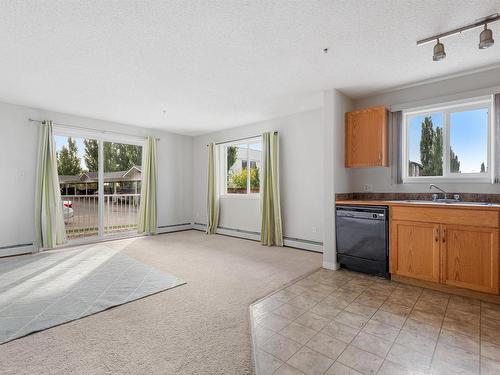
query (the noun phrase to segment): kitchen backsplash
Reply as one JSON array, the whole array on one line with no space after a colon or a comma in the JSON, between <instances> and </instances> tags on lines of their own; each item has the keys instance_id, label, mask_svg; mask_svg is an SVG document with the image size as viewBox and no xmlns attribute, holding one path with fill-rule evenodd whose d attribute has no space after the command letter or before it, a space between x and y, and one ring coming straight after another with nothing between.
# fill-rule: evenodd
<instances>
[{"instance_id":1,"label":"kitchen backsplash","mask_svg":"<svg viewBox=\"0 0 500 375\"><path fill-rule=\"evenodd\" d=\"M336 200L431 200L433 193L395 193L355 192L353 193L342 193L336 194ZM460 200L467 201L483 202L496 203L500 203L500 194L491 194L450 192L447 197L453 198L454 194L460 194ZM442 198L442 193L438 193L439 197Z\"/></svg>"}]
</instances>

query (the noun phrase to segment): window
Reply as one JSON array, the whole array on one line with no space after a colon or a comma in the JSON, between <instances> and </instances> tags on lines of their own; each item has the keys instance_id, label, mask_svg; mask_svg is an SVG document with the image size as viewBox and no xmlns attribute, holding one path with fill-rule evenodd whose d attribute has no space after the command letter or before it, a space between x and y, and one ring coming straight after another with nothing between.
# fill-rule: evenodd
<instances>
[{"instance_id":1,"label":"window","mask_svg":"<svg viewBox=\"0 0 500 375\"><path fill-rule=\"evenodd\" d=\"M460 181L481 182L491 181L490 155L491 133L490 125L491 97L464 102L405 112L405 121L403 131L403 168L405 182L427 182L431 180L444 181Z\"/></svg>"},{"instance_id":2,"label":"window","mask_svg":"<svg viewBox=\"0 0 500 375\"><path fill-rule=\"evenodd\" d=\"M224 155L221 159L221 171L223 171L223 182L224 184L223 195L236 195L240 196L260 193L260 186L261 146L261 137L246 140L235 143L222 144L221 151Z\"/></svg>"}]
</instances>

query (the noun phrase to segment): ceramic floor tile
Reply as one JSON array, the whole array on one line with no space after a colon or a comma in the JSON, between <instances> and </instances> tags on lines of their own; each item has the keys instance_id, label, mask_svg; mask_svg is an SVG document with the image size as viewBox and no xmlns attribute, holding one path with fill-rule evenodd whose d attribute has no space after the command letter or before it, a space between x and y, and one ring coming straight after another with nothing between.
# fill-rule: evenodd
<instances>
[{"instance_id":1,"label":"ceramic floor tile","mask_svg":"<svg viewBox=\"0 0 500 375\"><path fill-rule=\"evenodd\" d=\"M308 311L304 309L296 306L291 305L287 303L281 306L275 310L273 312L278 315L279 315L284 318L290 320L294 320L299 316Z\"/></svg>"},{"instance_id":2,"label":"ceramic floor tile","mask_svg":"<svg viewBox=\"0 0 500 375\"><path fill-rule=\"evenodd\" d=\"M430 367L431 363L432 355L425 355L399 344L394 344L386 357L388 360L398 364L411 370L423 371L427 371Z\"/></svg>"},{"instance_id":3,"label":"ceramic floor tile","mask_svg":"<svg viewBox=\"0 0 500 375\"><path fill-rule=\"evenodd\" d=\"M461 321L452 319L446 317L443 321L442 327L447 330L474 337L479 337L479 325L465 321Z\"/></svg>"},{"instance_id":4,"label":"ceramic floor tile","mask_svg":"<svg viewBox=\"0 0 500 375\"><path fill-rule=\"evenodd\" d=\"M357 302L352 302L350 305L345 308L345 312L346 311L360 315L370 318L374 315L377 310L378 309L365 305L363 305Z\"/></svg>"},{"instance_id":5,"label":"ceramic floor tile","mask_svg":"<svg viewBox=\"0 0 500 375\"><path fill-rule=\"evenodd\" d=\"M338 359L338 363L339 362L360 372L363 374L369 375L376 374L382 363L384 359L378 356L373 354L357 348L353 346L349 346L341 355Z\"/></svg>"},{"instance_id":6,"label":"ceramic floor tile","mask_svg":"<svg viewBox=\"0 0 500 375\"><path fill-rule=\"evenodd\" d=\"M330 336L342 341L346 343L350 343L354 338L358 334L359 330L343 324L336 322L331 322L320 331L323 333Z\"/></svg>"},{"instance_id":7,"label":"ceramic floor tile","mask_svg":"<svg viewBox=\"0 0 500 375\"><path fill-rule=\"evenodd\" d=\"M320 330L330 322L330 320L318 315L311 312L306 312L295 320L295 323L297 323L304 326L314 330L319 331Z\"/></svg>"},{"instance_id":8,"label":"ceramic floor tile","mask_svg":"<svg viewBox=\"0 0 500 375\"><path fill-rule=\"evenodd\" d=\"M433 337L429 337L423 334L417 330L412 330L407 328L403 328L396 339L396 343L427 356L432 356L436 346L437 342L437 338Z\"/></svg>"},{"instance_id":9,"label":"ceramic floor tile","mask_svg":"<svg viewBox=\"0 0 500 375\"><path fill-rule=\"evenodd\" d=\"M351 345L366 351L384 358L387 354L392 346L392 342L385 340L373 335L364 332L360 332L355 338L352 342Z\"/></svg>"},{"instance_id":10,"label":"ceramic floor tile","mask_svg":"<svg viewBox=\"0 0 500 375\"><path fill-rule=\"evenodd\" d=\"M342 313L342 309L330 304L321 302L320 303L313 307L310 311L311 312L321 316L328 319L333 320L341 311Z\"/></svg>"},{"instance_id":11,"label":"ceramic floor tile","mask_svg":"<svg viewBox=\"0 0 500 375\"><path fill-rule=\"evenodd\" d=\"M418 371L414 369L410 369L400 364L385 359L378 372L377 375L426 375L429 373L422 371Z\"/></svg>"},{"instance_id":12,"label":"ceramic floor tile","mask_svg":"<svg viewBox=\"0 0 500 375\"><path fill-rule=\"evenodd\" d=\"M414 332L419 335L428 337L433 339L437 339L439 335L440 331L440 327L433 326L422 322L411 319L407 319L402 329L410 330Z\"/></svg>"},{"instance_id":13,"label":"ceramic floor tile","mask_svg":"<svg viewBox=\"0 0 500 375\"><path fill-rule=\"evenodd\" d=\"M262 317L257 320L257 324L259 324L262 326L272 330L276 332L278 332L286 326L291 323L291 320L285 318L277 314L273 313L268 313Z\"/></svg>"},{"instance_id":14,"label":"ceramic floor tile","mask_svg":"<svg viewBox=\"0 0 500 375\"><path fill-rule=\"evenodd\" d=\"M483 357L482 356L480 360L481 362L481 375L496 375L500 374L500 362L494 361L490 359Z\"/></svg>"},{"instance_id":15,"label":"ceramic floor tile","mask_svg":"<svg viewBox=\"0 0 500 375\"><path fill-rule=\"evenodd\" d=\"M490 303L482 302L481 305L481 316L484 317L497 320L500 320L500 305Z\"/></svg>"},{"instance_id":16,"label":"ceramic floor tile","mask_svg":"<svg viewBox=\"0 0 500 375\"><path fill-rule=\"evenodd\" d=\"M304 375L304 373L285 363L274 372L273 375Z\"/></svg>"},{"instance_id":17,"label":"ceramic floor tile","mask_svg":"<svg viewBox=\"0 0 500 375\"><path fill-rule=\"evenodd\" d=\"M299 350L302 345L296 342L278 334L276 334L267 340L264 344L260 346L261 349L279 359L283 361L287 361L293 354Z\"/></svg>"},{"instance_id":18,"label":"ceramic floor tile","mask_svg":"<svg viewBox=\"0 0 500 375\"><path fill-rule=\"evenodd\" d=\"M320 301L319 299L302 294L287 302L291 305L307 310L311 309L314 306Z\"/></svg>"},{"instance_id":19,"label":"ceramic floor tile","mask_svg":"<svg viewBox=\"0 0 500 375\"><path fill-rule=\"evenodd\" d=\"M308 375L323 375L329 368L333 364L333 360L307 347L303 347L288 360L287 363L297 369Z\"/></svg>"},{"instance_id":20,"label":"ceramic floor tile","mask_svg":"<svg viewBox=\"0 0 500 375\"><path fill-rule=\"evenodd\" d=\"M384 324L374 320L370 320L363 329L363 332L369 333L374 335L385 340L393 342L396 338L400 331L398 328Z\"/></svg>"},{"instance_id":21,"label":"ceramic floor tile","mask_svg":"<svg viewBox=\"0 0 500 375\"><path fill-rule=\"evenodd\" d=\"M491 343L481 340L481 356L485 357L492 360L500 362L500 346L495 345Z\"/></svg>"},{"instance_id":22,"label":"ceramic floor tile","mask_svg":"<svg viewBox=\"0 0 500 375\"><path fill-rule=\"evenodd\" d=\"M444 317L444 315L440 313L438 314L433 313L426 311L417 310L413 309L414 310L410 313L409 318L431 325L438 327L440 327L442 324Z\"/></svg>"},{"instance_id":23,"label":"ceramic floor tile","mask_svg":"<svg viewBox=\"0 0 500 375\"><path fill-rule=\"evenodd\" d=\"M445 362L450 364L457 368L462 369L469 372L479 372L479 354L472 353L457 347L447 345L440 342L437 346L434 356L434 360Z\"/></svg>"},{"instance_id":24,"label":"ceramic floor tile","mask_svg":"<svg viewBox=\"0 0 500 375\"><path fill-rule=\"evenodd\" d=\"M479 352L480 342L479 338L462 335L458 333L442 329L439 338L439 342L450 346L454 346L465 350L469 352L478 354ZM487 350L487 343L483 342L482 351Z\"/></svg>"},{"instance_id":25,"label":"ceramic floor tile","mask_svg":"<svg viewBox=\"0 0 500 375\"><path fill-rule=\"evenodd\" d=\"M369 320L366 316L360 315L353 313L345 311L343 311L336 316L334 320L338 322L352 327L357 329L361 329Z\"/></svg>"},{"instance_id":26,"label":"ceramic floor tile","mask_svg":"<svg viewBox=\"0 0 500 375\"><path fill-rule=\"evenodd\" d=\"M384 310L379 310L373 315L372 319L377 321L381 323L393 326L397 328L401 328L405 322L406 320L406 316L403 316L389 312L383 311Z\"/></svg>"},{"instance_id":27,"label":"ceramic floor tile","mask_svg":"<svg viewBox=\"0 0 500 375\"><path fill-rule=\"evenodd\" d=\"M293 322L280 331L280 334L284 336L301 344L304 344L310 340L317 332L317 331Z\"/></svg>"},{"instance_id":28,"label":"ceramic floor tile","mask_svg":"<svg viewBox=\"0 0 500 375\"><path fill-rule=\"evenodd\" d=\"M256 351L256 368L259 375L270 375L274 373L283 363L282 361L271 355L261 350Z\"/></svg>"},{"instance_id":29,"label":"ceramic floor tile","mask_svg":"<svg viewBox=\"0 0 500 375\"><path fill-rule=\"evenodd\" d=\"M256 365L257 375L311 375L315 374L342 375L376 374L381 375L480 375L500 374L500 305L415 287L345 271L331 271L321 270L274 294L251 308L255 326L253 336L256 353Z\"/></svg>"},{"instance_id":30,"label":"ceramic floor tile","mask_svg":"<svg viewBox=\"0 0 500 375\"><path fill-rule=\"evenodd\" d=\"M347 344L339 340L327 335L322 333L317 333L306 345L306 346L328 357L333 360L336 360L337 358L347 346Z\"/></svg>"},{"instance_id":31,"label":"ceramic floor tile","mask_svg":"<svg viewBox=\"0 0 500 375\"><path fill-rule=\"evenodd\" d=\"M459 367L458 367L453 364L436 359L432 361L430 373L433 375L479 375L479 371L468 371Z\"/></svg>"},{"instance_id":32,"label":"ceramic floor tile","mask_svg":"<svg viewBox=\"0 0 500 375\"><path fill-rule=\"evenodd\" d=\"M363 374L337 361L332 365L326 373L325 375L361 375Z\"/></svg>"},{"instance_id":33,"label":"ceramic floor tile","mask_svg":"<svg viewBox=\"0 0 500 375\"><path fill-rule=\"evenodd\" d=\"M390 312L398 315L405 316L409 315L412 309L411 307L406 306L395 303L388 300L380 307L380 310Z\"/></svg>"},{"instance_id":34,"label":"ceramic floor tile","mask_svg":"<svg viewBox=\"0 0 500 375\"><path fill-rule=\"evenodd\" d=\"M254 333L257 346L261 345L268 339L272 336L276 334L275 332L269 329L259 325L256 325L253 330Z\"/></svg>"}]
</instances>

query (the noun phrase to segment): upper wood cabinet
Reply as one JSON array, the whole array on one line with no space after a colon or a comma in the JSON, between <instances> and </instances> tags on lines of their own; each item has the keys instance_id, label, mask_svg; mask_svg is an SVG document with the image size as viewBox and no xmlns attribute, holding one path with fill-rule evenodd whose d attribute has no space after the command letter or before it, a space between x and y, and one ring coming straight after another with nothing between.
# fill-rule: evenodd
<instances>
[{"instance_id":1,"label":"upper wood cabinet","mask_svg":"<svg viewBox=\"0 0 500 375\"><path fill-rule=\"evenodd\" d=\"M345 147L345 167L368 167L389 166L388 153L388 112L386 108L382 106L378 106L350 112L346 112Z\"/></svg>"}]
</instances>

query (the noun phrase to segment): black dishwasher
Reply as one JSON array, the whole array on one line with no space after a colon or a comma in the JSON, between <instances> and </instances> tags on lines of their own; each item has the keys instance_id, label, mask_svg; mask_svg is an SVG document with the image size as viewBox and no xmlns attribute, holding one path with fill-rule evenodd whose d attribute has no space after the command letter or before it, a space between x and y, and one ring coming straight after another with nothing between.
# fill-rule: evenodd
<instances>
[{"instance_id":1,"label":"black dishwasher","mask_svg":"<svg viewBox=\"0 0 500 375\"><path fill-rule=\"evenodd\" d=\"M388 265L388 208L384 206L359 206L341 205L336 207L336 230L337 256L340 266L344 268L359 272L367 273L389 278Z\"/></svg>"}]
</instances>

